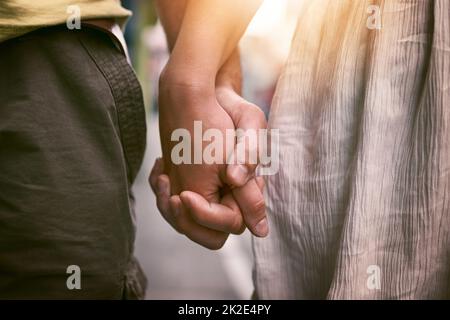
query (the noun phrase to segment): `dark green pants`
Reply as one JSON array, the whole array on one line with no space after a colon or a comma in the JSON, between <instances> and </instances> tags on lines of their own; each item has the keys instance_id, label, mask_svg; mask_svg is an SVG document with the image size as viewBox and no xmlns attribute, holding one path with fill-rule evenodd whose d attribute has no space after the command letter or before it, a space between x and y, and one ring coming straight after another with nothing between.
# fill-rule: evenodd
<instances>
[{"instance_id":1,"label":"dark green pants","mask_svg":"<svg viewBox=\"0 0 450 320\"><path fill-rule=\"evenodd\" d=\"M145 285L145 278L133 256L134 228L130 187L140 166L145 147L145 114L140 86L125 57L107 33L85 27L77 31L70 31L63 27L54 27L40 30L0 44L0 298L47 298L114 299L142 297ZM67 273L67 268L73 265L80 267L80 289L71 289L66 280L74 273Z\"/></svg>"}]
</instances>

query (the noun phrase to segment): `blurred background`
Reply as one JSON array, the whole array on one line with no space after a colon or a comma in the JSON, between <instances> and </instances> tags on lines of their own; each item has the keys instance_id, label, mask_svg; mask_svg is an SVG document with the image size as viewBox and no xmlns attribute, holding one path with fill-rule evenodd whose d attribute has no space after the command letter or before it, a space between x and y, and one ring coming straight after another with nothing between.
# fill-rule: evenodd
<instances>
[{"instance_id":1,"label":"blurred background","mask_svg":"<svg viewBox=\"0 0 450 320\"><path fill-rule=\"evenodd\" d=\"M157 96L157 86L159 75L168 58L168 54L164 32L157 19L152 0L122 0L123 5L133 11L133 17L128 23L125 36L129 47L131 59L143 87L147 111L147 124L148 128L147 149L143 165L134 186L136 201L137 229L136 254L148 279L148 287L146 295L148 299L249 299L253 293L251 237L247 230L242 236L231 236L224 247L218 251L210 251L199 246L173 230L163 219L158 212L153 194L148 186L148 175L155 160L161 153L158 131ZM277 80L287 58L298 14L302 0L266 0L253 20L240 44L244 81L244 98L260 106L268 115Z\"/></svg>"}]
</instances>

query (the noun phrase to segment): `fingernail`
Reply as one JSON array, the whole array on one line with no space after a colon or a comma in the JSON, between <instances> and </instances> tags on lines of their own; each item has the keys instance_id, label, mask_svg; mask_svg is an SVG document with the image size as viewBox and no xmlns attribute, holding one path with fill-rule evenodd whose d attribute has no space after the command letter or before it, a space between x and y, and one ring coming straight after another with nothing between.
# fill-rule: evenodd
<instances>
[{"instance_id":1,"label":"fingernail","mask_svg":"<svg viewBox=\"0 0 450 320\"><path fill-rule=\"evenodd\" d=\"M262 237L266 237L268 234L269 228L268 230L268 225L267 218L265 218L259 222L255 227L255 232L257 236Z\"/></svg>"},{"instance_id":2,"label":"fingernail","mask_svg":"<svg viewBox=\"0 0 450 320\"><path fill-rule=\"evenodd\" d=\"M243 165L233 165L231 169L231 170L230 174L233 180L236 181L241 184L245 183L246 179L247 179L248 171L247 167Z\"/></svg>"}]
</instances>

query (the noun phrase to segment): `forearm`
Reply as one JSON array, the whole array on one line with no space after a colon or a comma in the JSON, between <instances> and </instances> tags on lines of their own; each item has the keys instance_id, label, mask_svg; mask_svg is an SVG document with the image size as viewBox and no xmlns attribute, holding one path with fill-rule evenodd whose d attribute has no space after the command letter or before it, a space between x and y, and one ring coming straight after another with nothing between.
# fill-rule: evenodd
<instances>
[{"instance_id":1,"label":"forearm","mask_svg":"<svg viewBox=\"0 0 450 320\"><path fill-rule=\"evenodd\" d=\"M239 41L260 4L262 0L225 0L187 0L183 20L169 63L168 72L176 75L175 80L181 84L185 83L196 86L199 82L214 87L215 79L220 69L236 48Z\"/></svg>"},{"instance_id":2,"label":"forearm","mask_svg":"<svg viewBox=\"0 0 450 320\"><path fill-rule=\"evenodd\" d=\"M168 44L169 50L172 51L177 39L181 26L185 12L188 0L156 0L155 2L158 15L162 25L165 31Z\"/></svg>"}]
</instances>

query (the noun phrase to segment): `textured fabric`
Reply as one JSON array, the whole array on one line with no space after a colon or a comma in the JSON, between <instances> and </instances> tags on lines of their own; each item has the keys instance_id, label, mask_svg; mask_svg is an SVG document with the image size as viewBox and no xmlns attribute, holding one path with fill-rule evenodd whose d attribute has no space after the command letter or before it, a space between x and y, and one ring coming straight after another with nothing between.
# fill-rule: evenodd
<instances>
[{"instance_id":1,"label":"textured fabric","mask_svg":"<svg viewBox=\"0 0 450 320\"><path fill-rule=\"evenodd\" d=\"M258 298L320 299L407 299L450 298L450 31L450 0L307 0L303 7L288 63L279 81L270 116L270 127L280 129L280 172L267 178L267 199L271 233L267 239L254 239L255 268L253 273ZM382 21L381 30L367 27L371 15L369 5L380 5Z\"/></svg>"},{"instance_id":2,"label":"textured fabric","mask_svg":"<svg viewBox=\"0 0 450 320\"><path fill-rule=\"evenodd\" d=\"M73 12L67 9L73 4L79 7L82 21L93 19L108 18L116 18L123 27L127 18L131 15L130 11L123 8L119 0L26 0L0 0L0 42L9 39L13 38L43 27L58 25L65 23L72 16Z\"/></svg>"},{"instance_id":3,"label":"textured fabric","mask_svg":"<svg viewBox=\"0 0 450 320\"><path fill-rule=\"evenodd\" d=\"M106 33L87 28L77 31L69 31L63 26L43 29L0 43L0 298L115 299L144 297L145 279L133 255L135 229L130 188L140 165L145 147L145 118L142 94L136 77L125 57ZM65 283L69 275L66 271L72 264L81 268L81 290L69 290Z\"/></svg>"}]
</instances>

